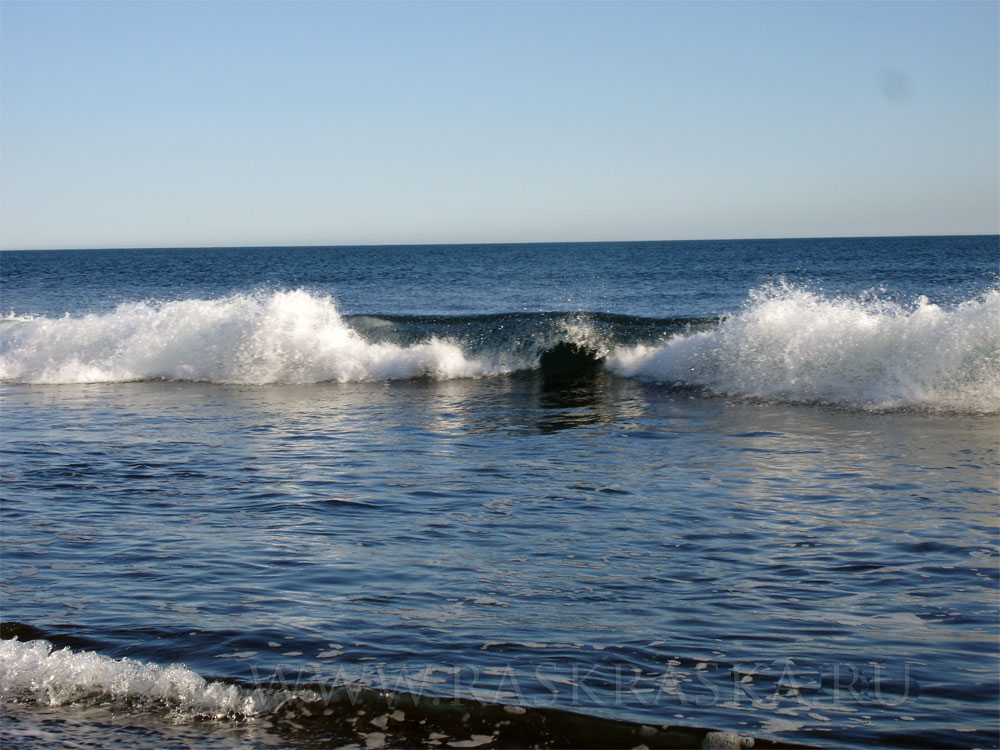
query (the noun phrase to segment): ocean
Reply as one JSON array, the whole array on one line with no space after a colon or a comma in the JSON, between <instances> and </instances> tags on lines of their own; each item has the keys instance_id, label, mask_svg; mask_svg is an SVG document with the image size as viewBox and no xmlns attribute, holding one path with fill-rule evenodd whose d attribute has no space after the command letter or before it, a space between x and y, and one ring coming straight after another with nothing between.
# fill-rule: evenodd
<instances>
[{"instance_id":1,"label":"ocean","mask_svg":"<svg viewBox=\"0 0 1000 750\"><path fill-rule=\"evenodd\" d=\"M222 248L4 252L0 255L0 424L3 455L0 512L0 738L5 748L621 747L997 748L1000 663L998 496L1000 429L1000 241L996 236L434 246Z\"/></svg>"}]
</instances>

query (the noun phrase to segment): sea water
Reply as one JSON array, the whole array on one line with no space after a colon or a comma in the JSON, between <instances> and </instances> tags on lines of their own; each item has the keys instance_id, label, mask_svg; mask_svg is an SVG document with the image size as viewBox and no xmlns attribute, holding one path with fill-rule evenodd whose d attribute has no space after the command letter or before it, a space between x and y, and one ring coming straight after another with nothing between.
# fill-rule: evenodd
<instances>
[{"instance_id":1,"label":"sea water","mask_svg":"<svg viewBox=\"0 0 1000 750\"><path fill-rule=\"evenodd\" d=\"M1000 410L1000 242L990 237L961 237L518 245L53 251L0 253L0 425L2 429L0 734L6 747L97 744L130 747L592 747L883 746L998 747L998 414Z\"/></svg>"}]
</instances>

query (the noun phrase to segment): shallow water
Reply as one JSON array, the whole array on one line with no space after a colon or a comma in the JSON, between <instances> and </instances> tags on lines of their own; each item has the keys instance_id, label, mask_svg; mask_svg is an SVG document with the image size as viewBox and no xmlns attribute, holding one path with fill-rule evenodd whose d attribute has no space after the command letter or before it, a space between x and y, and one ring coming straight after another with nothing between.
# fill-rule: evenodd
<instances>
[{"instance_id":1,"label":"shallow water","mask_svg":"<svg viewBox=\"0 0 1000 750\"><path fill-rule=\"evenodd\" d=\"M199 673L255 683L266 677L321 684L353 679L392 689L558 708L649 723L679 723L763 735L775 727L812 742L899 744L917 727L920 741L983 743L997 702L996 683L985 659L996 639L996 419L906 413L868 414L791 406L727 403L602 374L575 403L558 402L535 374L481 380L243 387L172 383L5 388L3 413L24 415L5 429L4 616L88 639L104 655L186 665ZM956 726L981 730L958 736Z\"/></svg>"}]
</instances>

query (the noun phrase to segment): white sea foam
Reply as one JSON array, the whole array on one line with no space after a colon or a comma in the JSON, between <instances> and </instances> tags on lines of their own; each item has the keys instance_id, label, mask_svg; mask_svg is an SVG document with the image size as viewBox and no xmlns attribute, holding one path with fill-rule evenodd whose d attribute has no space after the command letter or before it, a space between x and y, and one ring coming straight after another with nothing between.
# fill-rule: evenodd
<instances>
[{"instance_id":1,"label":"white sea foam","mask_svg":"<svg viewBox=\"0 0 1000 750\"><path fill-rule=\"evenodd\" d=\"M254 716L269 709L275 698L266 693L209 681L182 665L161 666L128 659L115 659L90 651L55 650L48 642L39 640L24 642L12 639L0 641L0 701L27 701L48 705L122 703L166 710L184 716L217 718Z\"/></svg>"},{"instance_id":2,"label":"white sea foam","mask_svg":"<svg viewBox=\"0 0 1000 750\"><path fill-rule=\"evenodd\" d=\"M744 309L709 331L676 335L656 345L616 346L610 332L598 333L585 315L568 316L560 322L559 339L584 345L607 359L606 368L622 376L702 387L720 395L876 409L912 407L965 412L1000 412L1000 289L945 310L922 297L906 306L872 296L860 299L827 296L786 284L752 290ZM535 365L530 356L517 350L520 341L479 342L474 356L457 341L432 337L406 344L369 340L341 316L332 299L300 290L164 302L123 303L110 313L54 318L9 315L0 322L0 381L33 383L84 383L166 379L241 384L339 382L429 377L440 380L493 375ZM369 330L374 319L365 319L360 329ZM540 332L541 347L553 344Z\"/></svg>"},{"instance_id":3,"label":"white sea foam","mask_svg":"<svg viewBox=\"0 0 1000 750\"><path fill-rule=\"evenodd\" d=\"M1000 291L994 290L982 297L946 310L921 297L908 307L879 299L832 298L788 285L777 285L753 291L743 311L709 331L673 337L661 344L617 348L607 364L617 374L662 382L700 386L722 395L796 402L814 402L872 409L910 407L971 412L1000 411Z\"/></svg>"},{"instance_id":4,"label":"white sea foam","mask_svg":"<svg viewBox=\"0 0 1000 750\"><path fill-rule=\"evenodd\" d=\"M0 328L0 380L33 383L88 383L163 379L249 384L401 379L424 376L440 379L481 376L505 370L502 365L468 357L454 342L433 338L409 345L368 342L344 321L331 299L299 290L255 295L235 295L217 299L127 303L106 314L56 318L7 316Z\"/></svg>"}]
</instances>

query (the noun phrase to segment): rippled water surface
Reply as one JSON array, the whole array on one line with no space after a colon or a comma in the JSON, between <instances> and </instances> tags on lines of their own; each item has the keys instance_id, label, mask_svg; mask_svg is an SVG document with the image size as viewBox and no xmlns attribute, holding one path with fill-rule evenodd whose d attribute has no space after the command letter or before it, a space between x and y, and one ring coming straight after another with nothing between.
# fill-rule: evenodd
<instances>
[{"instance_id":1,"label":"rippled water surface","mask_svg":"<svg viewBox=\"0 0 1000 750\"><path fill-rule=\"evenodd\" d=\"M21 373L0 386L2 433L2 736L9 747L102 740L133 747L356 746L697 746L708 729L788 746L998 746L998 418L994 410L933 401L952 380L923 381L907 391L896 352L915 341L944 357L936 326L948 316L948 332L980 325L967 308L864 308L800 294L787 318L756 318L795 333L797 364L788 370L792 348L756 348L755 383L775 382L793 397L731 391L747 380L718 351L746 329L766 338L779 329L721 321L727 309L691 309L677 318L558 318L424 318L396 313L338 318L312 293L297 302L325 317L304 340L287 326L270 356L312 373L317 344L351 329L359 338L325 356L354 356L365 377L327 382L236 382L147 374L115 383L114 368L162 367L171 355L211 373L217 348L246 352L231 306L256 314L274 301L202 304L188 326L174 307L108 308L71 331L50 315L47 339L14 321L0 359ZM963 356L976 367L960 382L989 386L992 340L980 337ZM837 315L849 364L831 364L825 322ZM701 372L710 351L713 380L673 382L681 353ZM828 368L836 366L860 396L838 403ZM73 374L70 382L32 382L32 367ZM918 401L898 407L871 402L882 391ZM489 355L496 359L472 378L459 370ZM634 375L612 357L647 357ZM888 364L873 376L868 353L877 349ZM890 332L873 344L858 321ZM455 349L417 349L436 335ZM705 344L689 355L677 335ZM146 355L153 334L170 343ZM561 350L552 367L539 355Z\"/></svg>"},{"instance_id":2,"label":"rippled water surface","mask_svg":"<svg viewBox=\"0 0 1000 750\"><path fill-rule=\"evenodd\" d=\"M987 729L997 700L994 667L996 628L996 420L908 414L873 415L695 399L603 375L576 404L559 402L534 375L475 381L240 387L169 383L7 388L3 413L24 415L5 430L5 617L91 638L103 653L166 663L181 661L202 674L253 680L265 675L306 671L310 682L357 677L397 687L561 707L634 720L742 730L790 729L813 740L892 743L896 736L952 742L959 727ZM805 683L797 695L779 686L779 679Z\"/></svg>"}]
</instances>

